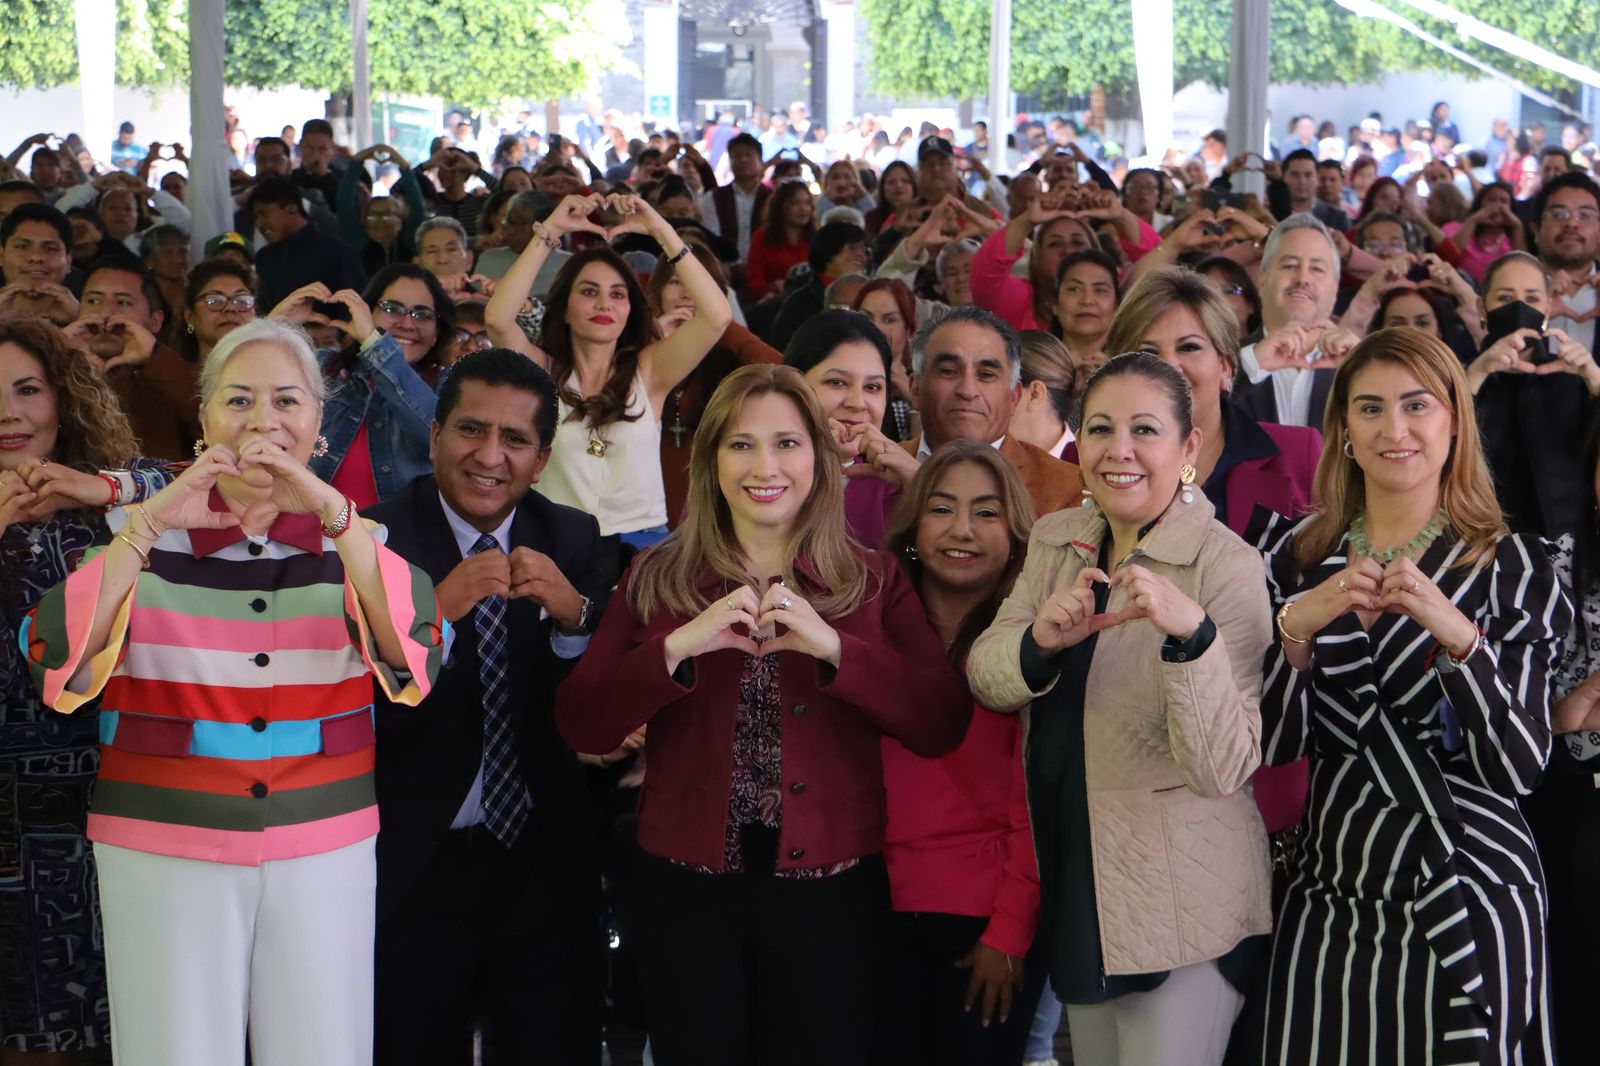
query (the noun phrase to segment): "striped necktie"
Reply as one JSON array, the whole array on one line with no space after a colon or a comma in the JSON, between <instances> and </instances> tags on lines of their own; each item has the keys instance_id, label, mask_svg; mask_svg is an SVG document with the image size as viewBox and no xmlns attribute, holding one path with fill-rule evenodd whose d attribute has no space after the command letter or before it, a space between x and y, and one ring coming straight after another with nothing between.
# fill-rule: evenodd
<instances>
[{"instance_id":1,"label":"striped necktie","mask_svg":"<svg viewBox=\"0 0 1600 1066\"><path fill-rule=\"evenodd\" d=\"M478 638L479 669L484 717L483 768L483 806L487 828L494 837L508 847L514 844L527 821L530 798L518 768L509 713L507 662L506 599L500 596L488 596L479 602L472 613ZM502 550L497 540L486 533L474 545L473 554Z\"/></svg>"}]
</instances>

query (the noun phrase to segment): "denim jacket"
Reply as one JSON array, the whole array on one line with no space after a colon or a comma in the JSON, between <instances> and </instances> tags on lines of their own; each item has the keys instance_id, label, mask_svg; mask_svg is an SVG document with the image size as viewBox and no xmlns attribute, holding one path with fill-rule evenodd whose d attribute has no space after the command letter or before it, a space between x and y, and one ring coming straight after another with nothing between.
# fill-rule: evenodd
<instances>
[{"instance_id":1,"label":"denim jacket","mask_svg":"<svg viewBox=\"0 0 1600 1066\"><path fill-rule=\"evenodd\" d=\"M397 342L386 334L377 334L361 347L356 362L329 379L329 393L323 411L321 431L330 444L325 455L311 459L310 470L325 482L331 479L345 457L364 420L367 424L372 467L379 499L387 498L417 477L431 472L429 439L437 395L408 364ZM326 349L318 352L319 361L324 368L341 358L338 349Z\"/></svg>"}]
</instances>

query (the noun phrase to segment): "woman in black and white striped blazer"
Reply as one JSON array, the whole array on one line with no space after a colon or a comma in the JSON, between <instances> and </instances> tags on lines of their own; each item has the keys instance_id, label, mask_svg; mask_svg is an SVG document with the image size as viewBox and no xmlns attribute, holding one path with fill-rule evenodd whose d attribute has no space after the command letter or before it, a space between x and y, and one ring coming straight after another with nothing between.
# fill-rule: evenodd
<instances>
[{"instance_id":1,"label":"woman in black and white striped blazer","mask_svg":"<svg viewBox=\"0 0 1600 1066\"><path fill-rule=\"evenodd\" d=\"M1304 836L1276 931L1263 1061L1538 1063L1550 1060L1544 932L1547 904L1537 853L1517 804L1535 785L1550 753L1549 673L1571 614L1540 540L1506 533L1478 443L1471 397L1457 359L1441 342L1412 328L1377 331L1357 346L1338 371L1328 406L1315 493L1323 510L1291 526L1283 522L1263 535L1278 633L1267 655L1262 709L1265 756L1274 764L1310 754L1312 771Z\"/></svg>"}]
</instances>

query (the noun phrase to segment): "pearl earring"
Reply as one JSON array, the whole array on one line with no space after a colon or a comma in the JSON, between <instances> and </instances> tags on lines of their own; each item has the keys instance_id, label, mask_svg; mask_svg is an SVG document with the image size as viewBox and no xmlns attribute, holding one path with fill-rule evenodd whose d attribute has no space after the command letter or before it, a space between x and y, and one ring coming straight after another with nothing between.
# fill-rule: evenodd
<instances>
[{"instance_id":1,"label":"pearl earring","mask_svg":"<svg viewBox=\"0 0 1600 1066\"><path fill-rule=\"evenodd\" d=\"M1090 509L1094 507L1095 503L1094 497L1087 487L1082 490L1082 496L1081 505L1083 508Z\"/></svg>"}]
</instances>

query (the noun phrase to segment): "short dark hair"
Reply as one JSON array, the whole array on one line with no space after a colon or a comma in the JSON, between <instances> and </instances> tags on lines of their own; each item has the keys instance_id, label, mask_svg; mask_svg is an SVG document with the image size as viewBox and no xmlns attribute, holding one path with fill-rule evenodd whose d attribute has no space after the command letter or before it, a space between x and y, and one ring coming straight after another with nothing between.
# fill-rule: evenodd
<instances>
[{"instance_id":1,"label":"short dark hair","mask_svg":"<svg viewBox=\"0 0 1600 1066\"><path fill-rule=\"evenodd\" d=\"M305 122L302 127L300 136L302 143L307 135L324 134L331 138L335 135L330 122L320 118L314 118Z\"/></svg>"},{"instance_id":2,"label":"short dark hair","mask_svg":"<svg viewBox=\"0 0 1600 1066\"><path fill-rule=\"evenodd\" d=\"M280 137L274 136L263 136L256 141L255 153L259 154L260 148L274 145L284 150L285 154L292 157L292 154L286 141Z\"/></svg>"},{"instance_id":3,"label":"short dark hair","mask_svg":"<svg viewBox=\"0 0 1600 1066\"><path fill-rule=\"evenodd\" d=\"M252 211L259 205L275 205L294 209L303 215L305 211L303 200L303 191L292 179L285 177L273 177L260 182L252 189L247 202L248 209Z\"/></svg>"},{"instance_id":4,"label":"short dark hair","mask_svg":"<svg viewBox=\"0 0 1600 1066\"><path fill-rule=\"evenodd\" d=\"M142 260L130 254L110 254L96 259L85 267L83 273L83 289L87 290L92 279L96 274L104 272L117 272L136 276L139 280L141 293L151 312L161 312L164 321L171 313L157 279Z\"/></svg>"},{"instance_id":5,"label":"short dark hair","mask_svg":"<svg viewBox=\"0 0 1600 1066\"><path fill-rule=\"evenodd\" d=\"M1338 170L1343 175L1344 169L1343 165L1338 159L1325 159L1320 160L1316 163L1318 169L1329 169Z\"/></svg>"},{"instance_id":6,"label":"short dark hair","mask_svg":"<svg viewBox=\"0 0 1600 1066\"><path fill-rule=\"evenodd\" d=\"M1295 161L1304 160L1311 162L1314 166L1317 162L1315 154L1308 149L1302 148L1291 152L1283 159L1283 166L1285 170Z\"/></svg>"},{"instance_id":7,"label":"short dark hair","mask_svg":"<svg viewBox=\"0 0 1600 1066\"><path fill-rule=\"evenodd\" d=\"M542 449L551 446L557 428L558 400L556 385L548 372L524 355L504 348L492 348L472 352L461 358L448 369L439 387L434 419L438 426L444 426L460 400L462 382L476 381L493 386L502 385L534 394L538 401L534 416L534 424Z\"/></svg>"},{"instance_id":8,"label":"short dark hair","mask_svg":"<svg viewBox=\"0 0 1600 1066\"><path fill-rule=\"evenodd\" d=\"M747 132L741 132L730 140L727 145L725 151L730 153L736 148L742 147L751 148L759 153L763 152L759 139Z\"/></svg>"},{"instance_id":9,"label":"short dark hair","mask_svg":"<svg viewBox=\"0 0 1600 1066\"><path fill-rule=\"evenodd\" d=\"M845 249L856 244L865 245L867 240L865 229L852 223L843 221L829 223L818 228L810 241L807 259L813 273L820 277L828 262Z\"/></svg>"},{"instance_id":10,"label":"short dark hair","mask_svg":"<svg viewBox=\"0 0 1600 1066\"><path fill-rule=\"evenodd\" d=\"M23 178L14 178L0 183L0 194L6 194L24 192L30 193L37 198L37 202L42 204L48 202L42 190L33 181Z\"/></svg>"},{"instance_id":11,"label":"short dark hair","mask_svg":"<svg viewBox=\"0 0 1600 1066\"><path fill-rule=\"evenodd\" d=\"M1212 140L1226 146L1227 142L1227 136L1225 130L1218 128L1214 128L1205 135L1204 140Z\"/></svg>"},{"instance_id":12,"label":"short dark hair","mask_svg":"<svg viewBox=\"0 0 1600 1066\"><path fill-rule=\"evenodd\" d=\"M1536 223L1542 222L1549 196L1555 192L1568 188L1576 188L1590 195L1600 208L1600 185L1584 171L1577 169L1572 169L1554 178L1543 186L1535 198L1534 215ZM15 217L18 207L8 218Z\"/></svg>"},{"instance_id":13,"label":"short dark hair","mask_svg":"<svg viewBox=\"0 0 1600 1066\"><path fill-rule=\"evenodd\" d=\"M864 342L873 345L881 357L886 375L891 369L893 356L888 340L880 329L863 314L853 310L836 309L817 314L806 320L795 332L783 352L783 363L803 374L823 362L841 346L848 343Z\"/></svg>"},{"instance_id":14,"label":"short dark hair","mask_svg":"<svg viewBox=\"0 0 1600 1066\"><path fill-rule=\"evenodd\" d=\"M1570 161L1569 153L1565 149L1558 145L1547 145L1540 151L1539 158L1541 162L1546 158L1552 156L1560 156Z\"/></svg>"},{"instance_id":15,"label":"short dark hair","mask_svg":"<svg viewBox=\"0 0 1600 1066\"><path fill-rule=\"evenodd\" d=\"M28 203L18 205L9 212L0 226L0 246L6 245L21 224L28 222L38 222L53 226L69 252L73 243L70 221L61 211L45 203Z\"/></svg>"}]
</instances>

